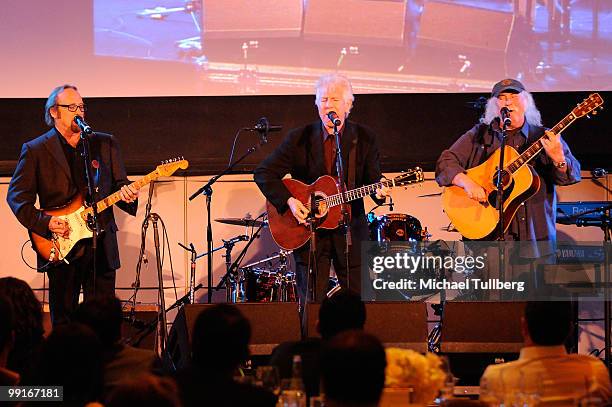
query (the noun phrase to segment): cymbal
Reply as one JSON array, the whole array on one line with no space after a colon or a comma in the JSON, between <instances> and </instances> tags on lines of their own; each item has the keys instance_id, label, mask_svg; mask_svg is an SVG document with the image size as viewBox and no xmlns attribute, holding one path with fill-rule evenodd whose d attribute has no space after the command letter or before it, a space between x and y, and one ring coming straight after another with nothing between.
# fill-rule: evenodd
<instances>
[{"instance_id":1,"label":"cymbal","mask_svg":"<svg viewBox=\"0 0 612 407\"><path fill-rule=\"evenodd\" d=\"M219 218L215 219L215 223L216 222L233 225L254 227L258 227L262 225L267 225L267 221L258 220L250 218Z\"/></svg>"}]
</instances>

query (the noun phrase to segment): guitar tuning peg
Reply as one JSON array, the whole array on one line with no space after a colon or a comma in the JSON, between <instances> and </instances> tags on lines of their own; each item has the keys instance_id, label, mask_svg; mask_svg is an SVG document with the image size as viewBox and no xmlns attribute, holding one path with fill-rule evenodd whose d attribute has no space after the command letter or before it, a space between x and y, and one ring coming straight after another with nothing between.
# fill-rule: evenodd
<instances>
[{"instance_id":1,"label":"guitar tuning peg","mask_svg":"<svg viewBox=\"0 0 612 407\"><path fill-rule=\"evenodd\" d=\"M591 116L588 114L586 115L587 119L591 119Z\"/></svg>"},{"instance_id":2,"label":"guitar tuning peg","mask_svg":"<svg viewBox=\"0 0 612 407\"><path fill-rule=\"evenodd\" d=\"M597 109L596 111L595 109L592 113L593 115L597 115L598 113Z\"/></svg>"}]
</instances>

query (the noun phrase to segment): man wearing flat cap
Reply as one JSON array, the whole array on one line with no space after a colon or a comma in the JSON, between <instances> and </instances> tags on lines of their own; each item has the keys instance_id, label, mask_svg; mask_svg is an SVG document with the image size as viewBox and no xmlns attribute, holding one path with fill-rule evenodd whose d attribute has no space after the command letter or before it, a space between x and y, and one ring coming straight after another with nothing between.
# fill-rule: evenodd
<instances>
[{"instance_id":1,"label":"man wearing flat cap","mask_svg":"<svg viewBox=\"0 0 612 407\"><path fill-rule=\"evenodd\" d=\"M479 165L486 161L501 145L500 112L503 107L508 108L511 123L507 128L506 144L517 150L519 154L544 135L542 139L544 150L529 162L540 179L540 187L537 193L520 206L505 234L505 240L524 241L547 241L553 243L556 239L556 201L555 186L569 185L580 181L580 164L572 154L568 146L560 136L549 131L542 126L540 113L536 107L532 95L526 91L522 83L514 79L504 79L494 85L484 116L474 127L464 134L449 148L442 153L437 162L436 171L436 180L440 186L456 185L464 189L469 198L484 203L487 199L484 189L466 175L465 170Z\"/></svg>"}]
</instances>

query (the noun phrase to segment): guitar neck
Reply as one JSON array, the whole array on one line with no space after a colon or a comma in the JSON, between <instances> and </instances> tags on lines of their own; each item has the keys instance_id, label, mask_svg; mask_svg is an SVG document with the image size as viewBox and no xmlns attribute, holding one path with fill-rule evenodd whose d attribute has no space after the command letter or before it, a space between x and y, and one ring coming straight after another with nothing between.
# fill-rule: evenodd
<instances>
[{"instance_id":1,"label":"guitar neck","mask_svg":"<svg viewBox=\"0 0 612 407\"><path fill-rule=\"evenodd\" d=\"M394 180L385 180L380 182L364 186L347 191L343 194L341 193L328 196L325 200L328 207L332 207L353 201L375 193L377 189L384 187L394 187Z\"/></svg>"},{"instance_id":2,"label":"guitar neck","mask_svg":"<svg viewBox=\"0 0 612 407\"><path fill-rule=\"evenodd\" d=\"M97 209L98 213L103 211L108 208L112 206L121 200L121 196L119 191L116 192L97 202ZM129 184L132 188L136 190L140 190L144 186L148 184L156 179L160 176L157 169L136 181Z\"/></svg>"},{"instance_id":3,"label":"guitar neck","mask_svg":"<svg viewBox=\"0 0 612 407\"><path fill-rule=\"evenodd\" d=\"M530 146L518 157L506 166L505 170L514 173L540 153L543 148L542 139L547 136L543 136ZM566 116L549 131L551 131L556 134L560 133L574 121L576 120L576 117L572 112Z\"/></svg>"}]
</instances>

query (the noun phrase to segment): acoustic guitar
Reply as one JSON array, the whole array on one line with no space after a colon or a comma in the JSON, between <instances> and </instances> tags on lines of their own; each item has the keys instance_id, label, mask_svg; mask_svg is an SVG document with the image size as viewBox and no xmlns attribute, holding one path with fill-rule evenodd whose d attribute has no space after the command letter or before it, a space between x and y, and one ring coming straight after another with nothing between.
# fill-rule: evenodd
<instances>
[{"instance_id":1,"label":"acoustic guitar","mask_svg":"<svg viewBox=\"0 0 612 407\"><path fill-rule=\"evenodd\" d=\"M46 214L57 217L67 222L70 233L68 239L53 233L50 239L30 231L30 236L34 250L47 261L54 263L65 261L76 244L81 240L94 237L89 222L94 210L91 206L86 206L82 196L77 193L66 206L49 210L42 210ZM153 171L140 179L130 184L131 187L137 190L162 176L169 176L179 169L186 169L189 162L183 159L166 160ZM97 208L98 214L121 200L120 192L118 191L97 202Z\"/></svg>"},{"instance_id":2,"label":"acoustic guitar","mask_svg":"<svg viewBox=\"0 0 612 407\"><path fill-rule=\"evenodd\" d=\"M482 203L468 197L464 189L458 186L451 186L444 189L442 196L442 202L444 210L454 226L464 237L476 240L492 240L496 238L499 221L499 213L497 209L497 171L499 163L501 149L497 149L485 162L478 166L467 170L467 175L484 189L488 200ZM539 190L540 184L539 178L528 163L539 153L543 150L542 136L521 154L510 146L505 146L504 155L504 166L502 172L503 198L503 213L505 230L507 230L520 205L532 196ZM597 114L596 109L603 105L603 100L599 94L593 93L581 103L550 130L554 133L559 134L577 119L590 113Z\"/></svg>"},{"instance_id":3,"label":"acoustic guitar","mask_svg":"<svg viewBox=\"0 0 612 407\"><path fill-rule=\"evenodd\" d=\"M377 189L384 186L389 187L404 186L425 181L421 167L417 167L403 173L392 179L360 187L341 193L341 185L337 178L327 175L321 176L313 183L309 185L294 179L284 179L283 182L293 197L299 200L311 211L315 209L315 229L336 229L342 221L342 204L346 209L350 219L350 207L349 202L375 193ZM310 230L307 225L299 224L291 211L287 210L282 214L268 201L266 202L269 226L272 236L277 245L286 250L294 250L304 245L310 239ZM312 195L315 199L313 204Z\"/></svg>"}]
</instances>

